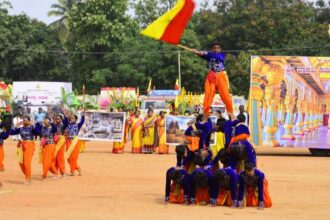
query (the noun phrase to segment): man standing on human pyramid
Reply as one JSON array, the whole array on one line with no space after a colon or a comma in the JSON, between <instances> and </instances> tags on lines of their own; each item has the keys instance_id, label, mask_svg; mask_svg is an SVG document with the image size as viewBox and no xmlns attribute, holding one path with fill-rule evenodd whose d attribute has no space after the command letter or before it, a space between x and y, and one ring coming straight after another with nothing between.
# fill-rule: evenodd
<instances>
[{"instance_id":1,"label":"man standing on human pyramid","mask_svg":"<svg viewBox=\"0 0 330 220\"><path fill-rule=\"evenodd\" d=\"M215 42L211 44L212 51L202 51L194 50L195 53L202 58L208 61L208 65L209 71L205 83L204 109L204 115L210 115L211 105L217 90L225 106L228 114L231 118L233 115L233 104L231 95L229 91L229 82L225 68L224 61L227 53L221 52L221 46L219 42Z\"/></svg>"}]
</instances>

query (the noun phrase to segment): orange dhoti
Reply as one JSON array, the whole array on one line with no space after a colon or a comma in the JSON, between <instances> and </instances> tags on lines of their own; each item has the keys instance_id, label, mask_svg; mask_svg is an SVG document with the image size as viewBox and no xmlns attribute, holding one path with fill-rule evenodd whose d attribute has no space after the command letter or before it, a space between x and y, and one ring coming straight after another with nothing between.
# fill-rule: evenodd
<instances>
[{"instance_id":1,"label":"orange dhoti","mask_svg":"<svg viewBox=\"0 0 330 220\"><path fill-rule=\"evenodd\" d=\"M254 187L249 186L248 188L247 186L246 199L246 206L249 207L254 207L258 206L258 194L257 189L256 191ZM268 182L265 178L264 181L263 185L264 185L263 189L264 193L263 197L264 201L264 207L267 208L271 207L272 206L272 202L271 198L269 194L268 187Z\"/></svg>"},{"instance_id":2,"label":"orange dhoti","mask_svg":"<svg viewBox=\"0 0 330 220\"><path fill-rule=\"evenodd\" d=\"M185 201L184 195L184 191L182 187L182 186L179 185L175 183L174 182L171 186L170 198L169 201L170 203L183 204Z\"/></svg>"},{"instance_id":3,"label":"orange dhoti","mask_svg":"<svg viewBox=\"0 0 330 220\"><path fill-rule=\"evenodd\" d=\"M32 159L35 149L35 142L33 141L23 141L19 143L19 145L22 149L23 153L23 159L22 163L19 163L20 167L22 171L25 176L26 180L30 180L31 178L31 165Z\"/></svg>"},{"instance_id":4,"label":"orange dhoti","mask_svg":"<svg viewBox=\"0 0 330 220\"><path fill-rule=\"evenodd\" d=\"M76 146L72 146L73 148L72 153L68 155L68 162L70 166L70 170L71 174L74 174L74 171L80 171L80 168L77 162L78 160L80 149L80 141L76 141L78 142L74 145ZM74 140L69 139L66 141L66 145L68 151L70 147Z\"/></svg>"},{"instance_id":5,"label":"orange dhoti","mask_svg":"<svg viewBox=\"0 0 330 220\"><path fill-rule=\"evenodd\" d=\"M222 206L232 206L233 204L232 198L231 196L231 192L228 190L224 189L220 189L219 192L217 200L217 205Z\"/></svg>"},{"instance_id":6,"label":"orange dhoti","mask_svg":"<svg viewBox=\"0 0 330 220\"><path fill-rule=\"evenodd\" d=\"M196 190L196 204L199 205L205 205L209 203L210 199L209 193L209 189L206 187L204 188L200 188Z\"/></svg>"},{"instance_id":7,"label":"orange dhoti","mask_svg":"<svg viewBox=\"0 0 330 220\"><path fill-rule=\"evenodd\" d=\"M210 112L210 108L213 101L213 99L217 90L226 108L227 112L232 114L233 112L233 104L231 95L229 92L229 82L226 71L220 71L222 72L213 73L215 72L210 72L205 82L205 86L204 107L204 113L208 113ZM213 78L214 79L210 79L210 74L215 74Z\"/></svg>"},{"instance_id":8,"label":"orange dhoti","mask_svg":"<svg viewBox=\"0 0 330 220\"><path fill-rule=\"evenodd\" d=\"M3 145L0 145L0 171L4 171L4 162L3 164L4 160L4 150Z\"/></svg>"},{"instance_id":9,"label":"orange dhoti","mask_svg":"<svg viewBox=\"0 0 330 220\"><path fill-rule=\"evenodd\" d=\"M57 174L58 173L56 168L55 165L55 155L54 157L55 149L55 144L48 144L44 146L43 151L43 178L46 178L47 176L48 171L50 171L55 174Z\"/></svg>"},{"instance_id":10,"label":"orange dhoti","mask_svg":"<svg viewBox=\"0 0 330 220\"><path fill-rule=\"evenodd\" d=\"M63 176L65 173L65 149L66 151L65 145L66 147L65 137L63 136L61 136L59 141L57 142L55 150L55 166L58 172L60 172ZM63 137L63 141L62 139Z\"/></svg>"}]
</instances>

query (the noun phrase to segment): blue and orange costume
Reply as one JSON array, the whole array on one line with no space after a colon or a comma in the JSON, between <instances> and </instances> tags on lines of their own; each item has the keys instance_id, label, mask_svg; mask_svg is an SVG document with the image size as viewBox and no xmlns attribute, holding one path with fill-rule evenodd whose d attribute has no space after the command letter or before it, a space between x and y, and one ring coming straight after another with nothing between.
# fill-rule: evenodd
<instances>
[{"instance_id":1,"label":"blue and orange costume","mask_svg":"<svg viewBox=\"0 0 330 220\"><path fill-rule=\"evenodd\" d=\"M209 114L211 105L217 90L226 108L227 112L231 114L233 113L233 104L231 95L229 92L229 82L227 74L224 63L225 62L226 54L224 53L207 52L201 56L204 59L208 62L209 73L208 74L205 83L204 111L204 113Z\"/></svg>"},{"instance_id":2,"label":"blue and orange costume","mask_svg":"<svg viewBox=\"0 0 330 220\"><path fill-rule=\"evenodd\" d=\"M254 172L254 175L252 176L247 175L246 171L241 172L239 176L239 194L238 198L240 208L244 205L244 199L247 207L251 206L254 207L258 206L262 208L265 207L271 207L272 205L272 201L268 191L268 182L265 177L264 173L259 170L255 168L253 172Z\"/></svg>"},{"instance_id":3,"label":"blue and orange costume","mask_svg":"<svg viewBox=\"0 0 330 220\"><path fill-rule=\"evenodd\" d=\"M225 178L222 182L218 183L216 181L212 181L211 194L211 202L213 205L226 206L237 206L238 201L237 200L238 175L237 175L236 171L232 169L229 167L221 169L219 169L226 173L226 177Z\"/></svg>"},{"instance_id":4,"label":"blue and orange costume","mask_svg":"<svg viewBox=\"0 0 330 220\"><path fill-rule=\"evenodd\" d=\"M168 169L166 173L165 195L165 200L166 202L182 204L186 202L188 202L189 190L190 177L188 173L184 170L181 169L177 171L180 173L181 177L179 182L175 182L174 180L171 180L171 175L175 170L174 166L173 168Z\"/></svg>"}]
</instances>

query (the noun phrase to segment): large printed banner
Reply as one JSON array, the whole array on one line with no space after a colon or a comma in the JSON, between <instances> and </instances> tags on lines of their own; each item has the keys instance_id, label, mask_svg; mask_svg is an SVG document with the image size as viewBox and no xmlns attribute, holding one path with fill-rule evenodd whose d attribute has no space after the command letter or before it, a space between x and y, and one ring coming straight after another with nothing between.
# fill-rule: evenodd
<instances>
[{"instance_id":1,"label":"large printed banner","mask_svg":"<svg viewBox=\"0 0 330 220\"><path fill-rule=\"evenodd\" d=\"M252 56L251 63L250 112L250 127L252 139L255 144L259 146L284 147L329 148L330 148L330 132L328 120L329 120L330 98L329 88L330 84L330 57L308 57L286 56Z\"/></svg>"},{"instance_id":2,"label":"large printed banner","mask_svg":"<svg viewBox=\"0 0 330 220\"><path fill-rule=\"evenodd\" d=\"M25 104L41 106L39 105L56 105L61 104L62 98L62 88L64 88L65 92L68 93L72 92L72 83L58 82L33 82L24 81L20 82L13 82L13 97L15 102L21 101Z\"/></svg>"},{"instance_id":3,"label":"large printed banner","mask_svg":"<svg viewBox=\"0 0 330 220\"><path fill-rule=\"evenodd\" d=\"M13 110L15 115L20 114L27 114L27 107L29 107L32 113L37 113L40 107L51 116L53 112L58 112L62 101L62 87L66 93L72 92L72 83L60 82L42 82L34 81L36 82L30 81L17 81L13 83L13 96L14 106Z\"/></svg>"},{"instance_id":4,"label":"large printed banner","mask_svg":"<svg viewBox=\"0 0 330 220\"><path fill-rule=\"evenodd\" d=\"M114 141L119 142L123 141L124 135L124 130L125 126L126 114L124 113L118 113L108 112L110 113L102 112L85 112L85 123L81 129L79 133L79 139L86 140Z\"/></svg>"},{"instance_id":5,"label":"large printed banner","mask_svg":"<svg viewBox=\"0 0 330 220\"><path fill-rule=\"evenodd\" d=\"M181 144L185 141L185 137L184 135L185 131L188 127L189 122L193 121L196 117L192 116L179 116L167 115L165 120L166 128L166 144L172 145L176 145ZM215 145L215 141L216 141L214 134L214 133L211 136L211 140L210 145ZM214 125L216 122L216 117L211 116L211 120Z\"/></svg>"}]
</instances>

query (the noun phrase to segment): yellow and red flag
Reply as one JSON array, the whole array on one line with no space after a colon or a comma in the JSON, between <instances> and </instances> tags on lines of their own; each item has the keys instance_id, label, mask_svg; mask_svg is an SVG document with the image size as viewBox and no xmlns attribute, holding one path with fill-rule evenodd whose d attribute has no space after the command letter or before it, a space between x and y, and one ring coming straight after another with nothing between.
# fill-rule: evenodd
<instances>
[{"instance_id":1,"label":"yellow and red flag","mask_svg":"<svg viewBox=\"0 0 330 220\"><path fill-rule=\"evenodd\" d=\"M141 34L158 40L161 40L168 43L177 45L191 16L192 16L195 6L194 0L178 0L175 6L170 10L160 17L141 32Z\"/></svg>"}]
</instances>

